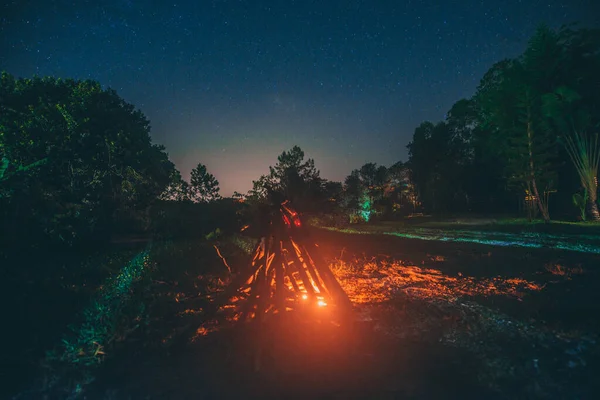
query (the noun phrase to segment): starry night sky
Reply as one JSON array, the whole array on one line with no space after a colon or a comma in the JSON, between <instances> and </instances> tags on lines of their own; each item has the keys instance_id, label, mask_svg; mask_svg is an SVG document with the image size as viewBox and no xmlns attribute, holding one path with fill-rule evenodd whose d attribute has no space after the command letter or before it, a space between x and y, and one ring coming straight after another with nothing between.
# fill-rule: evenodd
<instances>
[{"instance_id":1,"label":"starry night sky","mask_svg":"<svg viewBox=\"0 0 600 400\"><path fill-rule=\"evenodd\" d=\"M584 26L598 25L600 12L597 0L571 0L435 1L427 0L385 1L322 0L286 1L229 1L225 0L169 1L4 1L0 1L0 68L22 78L36 75L98 80L141 109L151 121L153 140L166 146L171 159L186 179L194 165L202 161L220 182L223 195L250 190L253 181L275 164L277 155L297 144L314 160L324 178L339 180L368 161L388 165L407 158L406 146L416 126L423 120L440 121L455 101L472 95L481 77L495 61L520 54L540 21L554 27L579 20Z\"/></svg>"}]
</instances>

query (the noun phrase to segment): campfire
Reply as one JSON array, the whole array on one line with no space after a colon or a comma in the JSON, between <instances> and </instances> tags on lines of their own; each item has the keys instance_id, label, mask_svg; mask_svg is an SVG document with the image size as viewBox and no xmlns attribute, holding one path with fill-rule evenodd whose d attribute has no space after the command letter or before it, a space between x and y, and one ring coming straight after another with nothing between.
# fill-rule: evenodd
<instances>
[{"instance_id":1,"label":"campfire","mask_svg":"<svg viewBox=\"0 0 600 400\"><path fill-rule=\"evenodd\" d=\"M353 305L320 253L318 245L312 241L305 229L297 211L286 200L279 208L279 217L272 224L271 235L256 244L253 257L248 267L235 278L216 303L217 309L235 308L235 320L244 321L252 320L261 321L268 316L280 314L293 310L328 309L335 309L340 320L349 314Z\"/></svg>"}]
</instances>

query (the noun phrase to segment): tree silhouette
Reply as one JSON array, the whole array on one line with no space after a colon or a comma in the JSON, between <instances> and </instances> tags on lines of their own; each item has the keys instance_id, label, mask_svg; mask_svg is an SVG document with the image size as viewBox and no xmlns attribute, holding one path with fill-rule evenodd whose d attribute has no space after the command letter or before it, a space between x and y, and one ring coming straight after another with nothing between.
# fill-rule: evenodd
<instances>
[{"instance_id":1,"label":"tree silhouette","mask_svg":"<svg viewBox=\"0 0 600 400\"><path fill-rule=\"evenodd\" d=\"M209 202L220 198L219 191L219 182L212 174L208 173L205 165L200 163L191 171L191 175L189 189L189 196L192 201L199 202Z\"/></svg>"}]
</instances>

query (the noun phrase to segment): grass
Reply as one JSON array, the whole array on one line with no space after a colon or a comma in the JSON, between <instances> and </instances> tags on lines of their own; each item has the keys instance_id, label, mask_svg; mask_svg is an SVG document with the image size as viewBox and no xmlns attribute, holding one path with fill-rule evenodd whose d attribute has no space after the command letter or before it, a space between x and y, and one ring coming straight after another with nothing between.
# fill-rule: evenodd
<instances>
[{"instance_id":1,"label":"grass","mask_svg":"<svg viewBox=\"0 0 600 400\"><path fill-rule=\"evenodd\" d=\"M547 245L565 243L575 245L572 232L520 231L522 222L508 219L504 225L496 223L468 225L451 221L440 221L441 225L427 225L427 221L400 223L376 223L352 226L346 233L360 233L365 236L351 235L315 229L315 238L332 263L332 268L361 315L367 315L373 322L376 331L365 339L375 341L382 335L406 342L394 342L398 348L418 342L427 347L443 345L473 354L481 365L476 372L479 381L499 390L523 382L530 396L547 393L572 394L584 393L588 386L568 383L590 375L584 364L594 359L597 322L590 322L578 315L596 315L598 303L593 300L595 255L569 252L565 259L543 258L539 254L559 256ZM56 340L55 360L69 367L63 378L45 384L56 389L50 394L62 398L91 395L91 390L139 385L168 390L167 386L184 393L199 382L198 362L211 367L219 361L201 353L212 350L212 334L202 338L202 351L185 341L184 352L198 350L185 366L180 366L181 358L166 359L180 338L188 339L184 331L201 320L207 300L226 285L231 275L220 253L234 272L246 261L254 243L252 238L237 235L227 237L213 235L208 237L156 243L151 251L137 249L126 261L112 262L96 285L86 288L87 301L81 301L78 314L68 313L74 328L63 332L64 343ZM485 247L471 244L497 241L507 243L512 240L532 244L529 248ZM153 357L156 362L156 376L166 375L159 384L151 384L152 377L142 364ZM579 245L592 245L598 239L592 231L577 231ZM140 382L116 382L120 375L139 370ZM574 326L562 321L578 312ZM178 380L185 371L191 382L183 383ZM398 241L397 237L422 239L418 241ZM223 341L225 354L230 354L228 341ZM347 257L330 257L341 252L342 247ZM502 226L515 230L502 231L495 228ZM247 345L247 338L241 337L242 348ZM374 374L390 372L374 369ZM487 231L479 226L495 227ZM561 224L571 230L572 224Z\"/></svg>"},{"instance_id":2,"label":"grass","mask_svg":"<svg viewBox=\"0 0 600 400\"><path fill-rule=\"evenodd\" d=\"M46 338L35 344L35 353L16 354L9 359L20 357L23 364L30 365L41 359L41 369L15 370L22 382L17 385L3 388L7 395L20 392L22 396L68 398L80 397L94 380L106 361L125 358L130 350L127 344L132 339L150 346L164 346L166 337L176 328L183 325L193 299L220 288L230 273L216 250L227 260L235 264L235 255L246 255L238 246L245 244L246 239L238 238L234 241L214 234L207 237L193 238L158 242L147 248L141 247L110 251L97 255L71 267L74 275L62 284L66 293L50 295L48 309L42 317L62 323L47 324L53 328L45 330ZM34 307L36 301L43 302L47 293L40 288L36 298L23 297ZM36 333L33 329L20 334L26 338ZM70 306L66 308L56 302L61 298ZM29 313L26 321L41 323L43 321L33 321ZM59 262L58 254L52 261Z\"/></svg>"},{"instance_id":3,"label":"grass","mask_svg":"<svg viewBox=\"0 0 600 400\"><path fill-rule=\"evenodd\" d=\"M363 227L353 227L344 229L329 227L324 227L324 229L352 234L367 235L384 235L412 239L447 242L459 242L508 247L543 248L549 248L588 253L600 254L600 236L592 235L555 235L540 233L512 233L489 231L480 231L448 230L420 228L415 229L391 230L387 227L371 226L370 230Z\"/></svg>"},{"instance_id":4,"label":"grass","mask_svg":"<svg viewBox=\"0 0 600 400\"><path fill-rule=\"evenodd\" d=\"M45 377L39 390L44 393L52 393L69 398L73 398L81 393L84 386L93 381L95 369L104 361L105 357L118 347L117 343L120 342L143 323L147 321L145 314L145 289L148 285L155 264L151 259L151 244L138 253L122 266L118 272L109 276L94 292L91 300L69 328L68 332L64 334L60 344L47 352L43 362L43 373Z\"/></svg>"},{"instance_id":5,"label":"grass","mask_svg":"<svg viewBox=\"0 0 600 400\"><path fill-rule=\"evenodd\" d=\"M10 344L3 354L5 362L11 366L10 375L6 375L6 384L0 388L0 397L8 396L29 386L39 370L41 360L45 359L45 352L56 347L70 330L69 326L81 322L85 308L93 299L100 285L112 276L116 275L142 248L125 248L120 247L97 251L73 250L69 251L48 249L42 252L29 252L7 253L7 258L3 259L7 274L0 281L2 287L1 291L15 306L6 307L5 317L7 321L11 321L10 328L4 331L4 339Z\"/></svg>"},{"instance_id":6,"label":"grass","mask_svg":"<svg viewBox=\"0 0 600 400\"><path fill-rule=\"evenodd\" d=\"M446 220L432 221L421 221L417 222L417 226L428 227L435 227L449 229L460 229L467 226L483 230L493 230L509 232L523 232L534 231L550 233L568 233L575 234L580 233L584 234L589 233L595 233L600 234L600 222L588 221L584 222L578 221L568 221L554 220L547 224L542 220L537 220L529 221L525 218L518 218L502 217L504 218L493 219L459 218Z\"/></svg>"},{"instance_id":7,"label":"grass","mask_svg":"<svg viewBox=\"0 0 600 400\"><path fill-rule=\"evenodd\" d=\"M389 235L403 238L436 241L476 243L495 246L537 248L552 248L571 251L600 254L600 223L580 223L564 221L560 221L549 224L536 221L529 223L524 219L517 218L487 219L457 219L437 220L433 221L426 218L412 218L399 221L375 221L368 223L349 225L338 227L326 223L327 219L313 218L311 222L313 226L353 234L362 234Z\"/></svg>"}]
</instances>

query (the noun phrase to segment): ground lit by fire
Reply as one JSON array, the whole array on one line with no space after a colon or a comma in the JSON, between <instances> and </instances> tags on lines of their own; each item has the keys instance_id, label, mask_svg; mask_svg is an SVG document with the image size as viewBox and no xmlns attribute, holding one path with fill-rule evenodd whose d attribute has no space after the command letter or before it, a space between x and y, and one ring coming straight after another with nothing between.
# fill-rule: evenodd
<instances>
[{"instance_id":1,"label":"ground lit by fire","mask_svg":"<svg viewBox=\"0 0 600 400\"><path fill-rule=\"evenodd\" d=\"M188 324L195 330L184 352L195 351L188 361L193 365L203 360L208 381L237 371L249 379L248 384L258 393L270 388L284 391L301 374L313 390L368 390L369 396L384 393L421 393L424 398L438 394L455 385L463 390L474 390L476 385L509 398L515 393L535 398L585 398L592 388L588 384L573 384L591 379L593 369L588 368L600 359L600 350L597 323L585 307L594 307L592 282L598 282L594 267L597 256L525 249L516 250L505 247L478 247L470 244L440 243L320 231L313 234L325 261L353 304L353 325L335 325L336 304L320 294L319 284L312 279L306 280L318 295L312 298L301 280L296 280L297 288L286 278L285 284L289 294L284 312L269 306L266 312L269 322L257 331L253 316L245 321L239 318L248 294L242 291L221 306L215 318L205 318L205 306L229 288L241 261L227 260L235 273L230 274L227 267L221 268L222 274L203 276L187 290L171 294L179 309L171 334L162 337L165 348ZM263 351L270 354L260 358L260 375L269 384L256 385L256 353ZM443 378L435 378L440 392L429 393L429 375L439 368ZM211 288L201 296L207 301L197 303L197 286ZM221 257L230 253L222 249ZM215 390L225 390L217 384Z\"/></svg>"},{"instance_id":2,"label":"ground lit by fire","mask_svg":"<svg viewBox=\"0 0 600 400\"><path fill-rule=\"evenodd\" d=\"M428 255L429 264L418 266L382 255L370 259L358 258L351 261L333 260L331 267L356 307L358 318L385 335L399 338L440 342L450 346L464 349L475 355L482 363L476 378L488 387L499 390L508 381L525 380L530 392L543 397L549 394L546 390L563 391L561 385L587 366L587 362L598 355L598 335L576 329L550 328L541 320L517 318L500 310L496 305L506 303L517 309L525 302L542 297L549 283L530 280L515 276L475 277L458 272L452 275L442 272L445 257ZM545 265L545 274L565 281L584 274L584 269L565 267L559 264ZM511 347L523 349L521 354L514 355ZM561 283L556 279L549 284ZM440 264L440 269L432 267Z\"/></svg>"},{"instance_id":3,"label":"ground lit by fire","mask_svg":"<svg viewBox=\"0 0 600 400\"><path fill-rule=\"evenodd\" d=\"M454 277L443 274L440 270L409 265L405 265L402 261L383 261L378 262L374 261L356 261L352 263L338 261L331 266L350 298L355 304L371 304L390 300L400 291L409 297L432 301L444 300L452 303L465 296L483 296L502 295L513 296L518 298L523 296L529 291L538 291L543 289L542 285L519 278L505 278L477 279L460 274Z\"/></svg>"}]
</instances>

